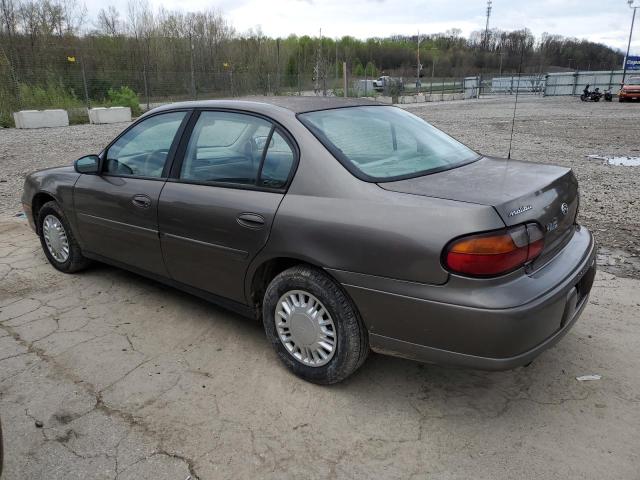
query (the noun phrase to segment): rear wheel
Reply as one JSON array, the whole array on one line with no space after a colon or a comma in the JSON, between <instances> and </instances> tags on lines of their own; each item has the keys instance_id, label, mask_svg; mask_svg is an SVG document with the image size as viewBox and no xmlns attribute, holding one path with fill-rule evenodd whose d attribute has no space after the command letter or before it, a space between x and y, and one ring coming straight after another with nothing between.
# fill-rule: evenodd
<instances>
[{"instance_id":1,"label":"rear wheel","mask_svg":"<svg viewBox=\"0 0 640 480\"><path fill-rule=\"evenodd\" d=\"M53 200L44 204L38 213L38 229L43 250L50 263L57 269L66 273L72 273L84 269L89 265L90 261L84 257L62 210L58 204Z\"/></svg>"},{"instance_id":2,"label":"rear wheel","mask_svg":"<svg viewBox=\"0 0 640 480\"><path fill-rule=\"evenodd\" d=\"M292 372L304 379L318 384L330 384L339 382L345 379L361 366L369 353L368 335L355 307L350 299L337 283L321 270L306 266L298 266L289 269L276 276L267 288L263 304L263 321L266 334L281 360Z\"/></svg>"}]
</instances>

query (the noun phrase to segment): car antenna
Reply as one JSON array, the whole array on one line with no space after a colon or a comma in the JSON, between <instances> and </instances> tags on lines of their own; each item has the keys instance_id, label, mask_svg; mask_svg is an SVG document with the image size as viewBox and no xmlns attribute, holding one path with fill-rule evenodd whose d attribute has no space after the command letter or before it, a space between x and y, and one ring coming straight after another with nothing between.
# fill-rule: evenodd
<instances>
[{"instance_id":1,"label":"car antenna","mask_svg":"<svg viewBox=\"0 0 640 480\"><path fill-rule=\"evenodd\" d=\"M523 60L524 52L524 42L522 46L520 60L518 70L518 80L516 88L516 93L514 105L512 121L510 138L508 154L507 159L509 160L511 157L512 144L514 132L514 127L515 123L516 113L518 102L518 95L519 93L521 76Z\"/></svg>"}]
</instances>

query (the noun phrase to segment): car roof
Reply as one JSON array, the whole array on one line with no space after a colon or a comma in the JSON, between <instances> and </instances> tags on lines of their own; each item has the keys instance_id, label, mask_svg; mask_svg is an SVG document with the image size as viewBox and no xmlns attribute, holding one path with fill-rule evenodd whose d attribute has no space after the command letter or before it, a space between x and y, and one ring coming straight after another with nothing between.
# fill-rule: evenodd
<instances>
[{"instance_id":1,"label":"car roof","mask_svg":"<svg viewBox=\"0 0 640 480\"><path fill-rule=\"evenodd\" d=\"M161 106L151 110L155 112L180 108L236 108L249 111L263 111L270 106L283 109L288 110L296 114L322 110L360 106L376 106L381 104L375 101L358 98L329 97L317 96L251 96L230 99L210 100L193 101L174 103Z\"/></svg>"}]
</instances>

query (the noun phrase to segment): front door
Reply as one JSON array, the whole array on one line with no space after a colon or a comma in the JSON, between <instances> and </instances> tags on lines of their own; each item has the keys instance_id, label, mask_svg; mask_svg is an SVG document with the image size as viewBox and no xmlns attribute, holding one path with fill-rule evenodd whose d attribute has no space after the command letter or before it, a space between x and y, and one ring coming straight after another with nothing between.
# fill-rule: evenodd
<instances>
[{"instance_id":1,"label":"front door","mask_svg":"<svg viewBox=\"0 0 640 480\"><path fill-rule=\"evenodd\" d=\"M160 196L159 211L159 225L162 248L169 275L177 281L220 296L244 303L244 277L250 261L266 243L274 217L287 187L295 156L291 141L269 121L252 115L230 112L204 111L199 116L185 150L180 167L167 182Z\"/></svg>"},{"instance_id":2,"label":"front door","mask_svg":"<svg viewBox=\"0 0 640 480\"><path fill-rule=\"evenodd\" d=\"M160 193L165 183L170 159L178 140L177 136L189 112L182 111L154 115L134 125L115 141L104 154L103 171L100 175L81 175L74 188L74 207L77 217L78 232L84 249L91 253L158 275L167 276L163 261L159 242L157 209Z\"/></svg>"}]
</instances>

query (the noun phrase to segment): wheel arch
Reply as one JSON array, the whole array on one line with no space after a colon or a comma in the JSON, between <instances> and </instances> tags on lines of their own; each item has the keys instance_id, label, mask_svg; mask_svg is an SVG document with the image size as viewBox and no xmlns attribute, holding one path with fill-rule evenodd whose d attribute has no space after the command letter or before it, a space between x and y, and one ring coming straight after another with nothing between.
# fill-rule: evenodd
<instances>
[{"instance_id":1,"label":"wheel arch","mask_svg":"<svg viewBox=\"0 0 640 480\"><path fill-rule=\"evenodd\" d=\"M249 303L255 310L258 318L261 318L261 307L265 291L268 286L275 277L282 272L292 267L299 265L304 265L319 269L334 280L341 289L342 285L321 265L311 259L282 255L257 260L250 268L245 280L245 286L246 296Z\"/></svg>"},{"instance_id":2,"label":"wheel arch","mask_svg":"<svg viewBox=\"0 0 640 480\"><path fill-rule=\"evenodd\" d=\"M33 196L31 206L34 222L36 226L36 233L40 235L40 228L38 220L38 213L44 204L50 201L54 201L59 204L60 204L55 196L49 192L43 191L39 191Z\"/></svg>"}]
</instances>

